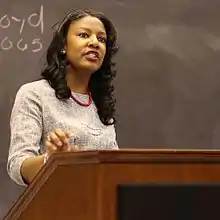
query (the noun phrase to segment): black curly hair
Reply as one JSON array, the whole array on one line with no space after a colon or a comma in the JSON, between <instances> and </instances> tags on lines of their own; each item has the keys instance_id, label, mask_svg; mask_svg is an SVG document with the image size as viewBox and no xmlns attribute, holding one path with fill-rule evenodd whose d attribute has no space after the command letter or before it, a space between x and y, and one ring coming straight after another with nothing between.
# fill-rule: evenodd
<instances>
[{"instance_id":1,"label":"black curly hair","mask_svg":"<svg viewBox=\"0 0 220 220\"><path fill-rule=\"evenodd\" d=\"M103 24L105 28L107 36L106 49L106 53L102 65L99 70L98 70L92 74L89 84L89 89L91 93L92 97L97 108L99 117L104 125L110 125L116 123L115 114L115 105L116 101L113 93L114 91L113 79L116 75L116 70L113 70L115 63L112 62L112 58L118 50L117 42L117 33L112 23L104 14L90 10L81 10L77 9L69 12L62 21L55 25L55 30L53 38L51 43L47 51L46 57L47 61L45 69L42 71L41 76L48 81L48 82L55 91L55 94L58 99L63 100L70 98L71 94L71 91L67 84L66 79L66 68L69 63L65 56L63 55L62 51L66 45L68 30L71 23L86 16L92 16L98 18Z\"/></svg>"}]
</instances>

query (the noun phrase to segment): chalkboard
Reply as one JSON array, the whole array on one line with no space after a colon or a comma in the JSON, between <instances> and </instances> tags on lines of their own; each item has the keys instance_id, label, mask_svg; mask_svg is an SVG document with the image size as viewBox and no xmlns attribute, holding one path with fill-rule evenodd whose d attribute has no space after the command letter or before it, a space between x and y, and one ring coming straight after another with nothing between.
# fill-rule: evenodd
<instances>
[{"instance_id":1,"label":"chalkboard","mask_svg":"<svg viewBox=\"0 0 220 220\"><path fill-rule=\"evenodd\" d=\"M9 143L9 120L11 109L17 89L24 83L40 78L40 72L44 64L45 53L52 36L52 25L58 21L70 8L92 8L105 13L113 22L118 30L120 50L115 59L117 63L116 91L118 124L116 125L119 146L129 148L218 148L220 144L220 34L220 0L193 0L189 1L177 0L119 0L111 1L87 0L73 1L53 0L29 1L25 0L15 1L1 0L0 15L0 107L1 114L0 133L1 142L0 153L0 219L12 205L23 189L15 185L8 177L6 171L6 165Z\"/></svg>"}]
</instances>

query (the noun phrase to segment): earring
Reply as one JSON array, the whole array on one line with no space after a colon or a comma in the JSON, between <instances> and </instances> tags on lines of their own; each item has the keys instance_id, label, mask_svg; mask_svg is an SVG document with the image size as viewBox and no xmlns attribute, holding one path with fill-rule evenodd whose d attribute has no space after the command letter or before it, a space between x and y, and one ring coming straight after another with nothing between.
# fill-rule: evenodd
<instances>
[{"instance_id":1,"label":"earring","mask_svg":"<svg viewBox=\"0 0 220 220\"><path fill-rule=\"evenodd\" d=\"M66 53L65 49L61 49L61 54L65 55Z\"/></svg>"}]
</instances>

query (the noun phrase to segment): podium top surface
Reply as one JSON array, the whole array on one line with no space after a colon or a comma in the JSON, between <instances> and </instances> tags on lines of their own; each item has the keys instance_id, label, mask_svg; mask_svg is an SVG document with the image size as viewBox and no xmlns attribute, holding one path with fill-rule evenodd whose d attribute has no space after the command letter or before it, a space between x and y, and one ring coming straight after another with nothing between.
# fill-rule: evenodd
<instances>
[{"instance_id":1,"label":"podium top surface","mask_svg":"<svg viewBox=\"0 0 220 220\"><path fill-rule=\"evenodd\" d=\"M220 150L200 149L127 149L123 148L125 149L115 150L91 151L85 151L70 153L61 153L52 155L48 162L51 166L54 162L56 165L61 164L66 164L87 163L130 163L136 163L159 162L187 162L194 161L194 162L198 161L202 162L205 161L207 162L220 161Z\"/></svg>"}]
</instances>

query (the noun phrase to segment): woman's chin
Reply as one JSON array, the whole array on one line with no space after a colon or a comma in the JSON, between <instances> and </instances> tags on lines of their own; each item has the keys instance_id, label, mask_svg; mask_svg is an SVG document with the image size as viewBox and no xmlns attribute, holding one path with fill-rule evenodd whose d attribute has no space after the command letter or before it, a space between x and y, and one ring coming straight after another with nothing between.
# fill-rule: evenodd
<instances>
[{"instance_id":1,"label":"woman's chin","mask_svg":"<svg viewBox=\"0 0 220 220\"><path fill-rule=\"evenodd\" d=\"M95 63L89 63L85 64L81 66L83 68L81 69L88 70L88 72L94 73L95 72L100 68L100 65L99 65Z\"/></svg>"}]
</instances>

